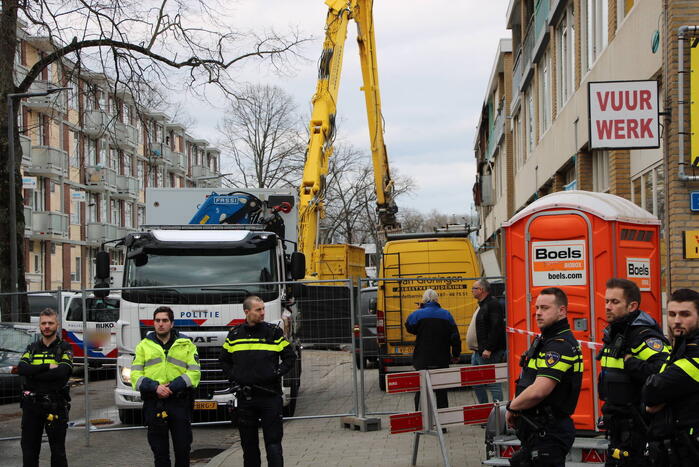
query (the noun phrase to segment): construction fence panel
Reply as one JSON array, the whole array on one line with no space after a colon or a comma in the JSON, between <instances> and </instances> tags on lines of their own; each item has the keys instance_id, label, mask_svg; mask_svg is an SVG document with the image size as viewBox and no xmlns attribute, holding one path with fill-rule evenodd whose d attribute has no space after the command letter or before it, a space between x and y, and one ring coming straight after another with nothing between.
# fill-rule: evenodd
<instances>
[{"instance_id":1,"label":"construction fence panel","mask_svg":"<svg viewBox=\"0 0 699 467\"><path fill-rule=\"evenodd\" d=\"M17 440L21 433L21 410L22 378L18 373L19 361L29 344L41 338L39 323L40 312L49 307L57 312L59 335L64 332L61 316L73 292L60 290L15 293L0 293L0 308L2 312L2 319L0 323L0 440ZM69 385L74 390L82 385L82 368L76 368L69 381Z\"/></svg>"},{"instance_id":2,"label":"construction fence panel","mask_svg":"<svg viewBox=\"0 0 699 467\"><path fill-rule=\"evenodd\" d=\"M419 308L424 291L430 287L438 293L440 305L451 312L455 319L462 343L459 365L470 365L473 352L466 344L466 335L472 317L479 303L472 295L472 286L480 277L434 277L380 278L363 281L357 296L357 316L362 355L358 360L360 400L358 410L362 416L377 416L413 411L416 407L416 399L414 394L385 395L385 375L391 373L414 370L412 359L415 337L406 331L405 322L411 313ZM477 403L474 391L469 388L448 389L449 406L469 405ZM492 295L498 299L504 308L504 277L488 277L492 290ZM507 394L507 385L503 384L501 389Z\"/></svg>"}]
</instances>

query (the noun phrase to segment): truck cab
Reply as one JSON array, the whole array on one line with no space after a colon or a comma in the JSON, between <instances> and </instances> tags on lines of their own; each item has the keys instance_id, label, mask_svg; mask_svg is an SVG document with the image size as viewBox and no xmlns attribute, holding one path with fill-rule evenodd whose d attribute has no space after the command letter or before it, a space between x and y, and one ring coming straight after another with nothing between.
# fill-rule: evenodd
<instances>
[{"instance_id":1,"label":"truck cab","mask_svg":"<svg viewBox=\"0 0 699 467\"><path fill-rule=\"evenodd\" d=\"M266 307L266 321L282 328L291 344L298 348L291 322L295 317L295 311L291 304L291 293L287 281L303 277L305 270L304 256L293 251L278 227L270 230L264 224L224 224L186 223L190 218L205 220L199 208L207 198L207 192L198 189L169 191L165 189L147 191L147 206L153 206L156 211L150 220L160 221L159 225L144 226L142 231L127 235L123 240L126 250L120 306L120 318L116 325L116 338L118 350L115 398L121 421L127 423L137 421L142 403L139 392L131 388L131 366L135 347L153 328L153 311L164 304L174 311L175 329L192 339L198 349L202 372L201 382L195 390L194 411L222 418L235 397L224 392L230 384L219 363L221 348L231 327L244 322L243 301L248 295L256 295L264 300ZM294 407L293 399L298 391L301 361L283 381L286 415L292 415ZM265 202L269 199L266 193L256 192L253 197ZM107 277L109 269L98 262L98 272ZM183 202L182 192L189 197L189 202ZM162 217L165 212L175 213L167 218Z\"/></svg>"}]
</instances>

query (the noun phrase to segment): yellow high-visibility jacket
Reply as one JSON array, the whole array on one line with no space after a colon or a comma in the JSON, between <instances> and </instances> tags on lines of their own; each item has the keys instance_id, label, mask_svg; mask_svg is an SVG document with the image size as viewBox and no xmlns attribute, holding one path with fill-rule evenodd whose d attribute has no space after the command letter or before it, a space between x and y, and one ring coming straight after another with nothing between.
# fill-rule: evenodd
<instances>
[{"instance_id":1,"label":"yellow high-visibility jacket","mask_svg":"<svg viewBox=\"0 0 699 467\"><path fill-rule=\"evenodd\" d=\"M197 348L189 338L181 335L173 329L171 337L174 341L167 354L154 332L149 333L137 346L135 350L136 353L131 368L131 380L133 389L146 393L155 392L159 384L169 384L169 387L175 394L189 388L197 387L200 381L201 370L198 357Z\"/></svg>"}]
</instances>

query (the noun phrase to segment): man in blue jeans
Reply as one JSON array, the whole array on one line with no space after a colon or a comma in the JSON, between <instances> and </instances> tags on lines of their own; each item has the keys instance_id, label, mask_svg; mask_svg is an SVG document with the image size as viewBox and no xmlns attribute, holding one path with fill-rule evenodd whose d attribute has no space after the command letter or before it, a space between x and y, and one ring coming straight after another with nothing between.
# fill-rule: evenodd
<instances>
[{"instance_id":1,"label":"man in blue jeans","mask_svg":"<svg viewBox=\"0 0 699 467\"><path fill-rule=\"evenodd\" d=\"M475 321L478 350L473 353L471 364L476 365L483 365L503 362L505 353L505 318L503 308L498 300L490 295L490 283L485 279L480 279L473 284L472 294L479 302L479 310ZM475 392L478 403L488 403L487 390L491 395L494 402L503 400L502 386L499 382L474 387Z\"/></svg>"}]
</instances>

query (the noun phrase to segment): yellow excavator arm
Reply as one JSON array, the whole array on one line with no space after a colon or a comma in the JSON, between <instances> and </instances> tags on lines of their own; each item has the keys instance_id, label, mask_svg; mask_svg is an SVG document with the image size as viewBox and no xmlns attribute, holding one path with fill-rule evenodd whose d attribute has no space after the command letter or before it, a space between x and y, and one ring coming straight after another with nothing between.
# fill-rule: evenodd
<instances>
[{"instance_id":1,"label":"yellow excavator arm","mask_svg":"<svg viewBox=\"0 0 699 467\"><path fill-rule=\"evenodd\" d=\"M343 56L348 24L353 19L357 25L357 36L362 72L372 156L379 223L379 227L383 232L400 231L400 225L396 219L397 208L394 199L394 184L390 174L387 154L384 142L372 8L374 0L326 0L325 4L329 7L326 21L324 45L319 65L316 91L312 99L312 112L309 128L310 134L302 182L300 189L299 216L299 249L307 258L307 276L316 276L320 220L324 215L325 178L328 171L328 163L333 151L336 110Z\"/></svg>"}]
</instances>

